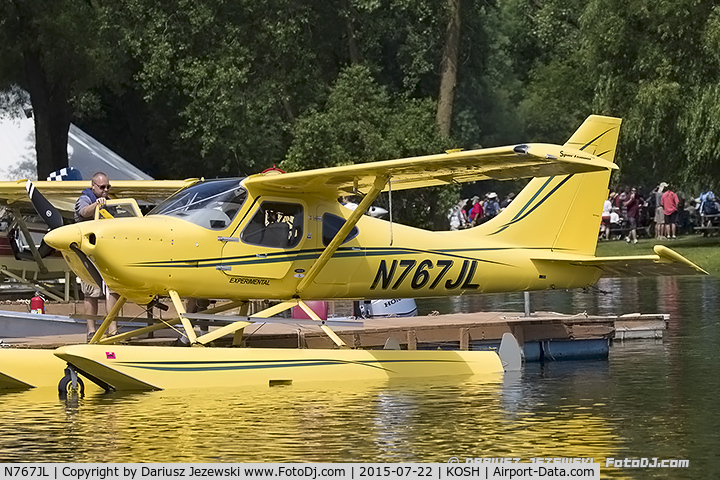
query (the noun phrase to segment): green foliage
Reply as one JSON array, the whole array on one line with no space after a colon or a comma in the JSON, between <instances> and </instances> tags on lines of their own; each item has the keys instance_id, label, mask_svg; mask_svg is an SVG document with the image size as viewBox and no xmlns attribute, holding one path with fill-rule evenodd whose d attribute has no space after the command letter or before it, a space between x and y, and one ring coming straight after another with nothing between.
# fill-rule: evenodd
<instances>
[{"instance_id":1,"label":"green foliage","mask_svg":"<svg viewBox=\"0 0 720 480\"><path fill-rule=\"evenodd\" d=\"M341 165L411 156L441 151L448 146L434 127L434 105L432 100L417 100L398 95L392 96L374 80L369 66L358 65L349 67L340 73L338 80L329 93L325 107L321 110L310 110L295 123L292 134L293 138L287 157L281 164L282 168L290 171Z\"/></svg>"},{"instance_id":2,"label":"green foliage","mask_svg":"<svg viewBox=\"0 0 720 480\"><path fill-rule=\"evenodd\" d=\"M102 12L86 0L58 0L51 2L39 0L0 1L0 60L3 67L0 71L0 87L5 90L9 85L16 84L26 89L29 82L23 71L23 59L30 51L41 55L46 80L52 84L67 84L71 94L81 93L109 78L114 65L112 51L100 36L99 23Z\"/></svg>"},{"instance_id":3,"label":"green foliage","mask_svg":"<svg viewBox=\"0 0 720 480\"><path fill-rule=\"evenodd\" d=\"M588 61L598 66L595 70L593 107L624 118L618 162L621 167L619 182L651 185L663 180L672 180L688 188L696 188L698 176L711 172L712 141L718 134L712 129L698 129L706 120L712 88L717 81L717 65L712 48L715 40L711 27L714 21L712 2L698 0L664 1L639 0L628 2L613 0L591 0L588 4L582 17L582 26L586 33L583 43L583 50Z\"/></svg>"},{"instance_id":4,"label":"green foliage","mask_svg":"<svg viewBox=\"0 0 720 480\"><path fill-rule=\"evenodd\" d=\"M450 147L488 147L522 141L563 142L591 112L624 118L617 160L621 167L615 182L650 186L669 179L688 191L707 185L720 190L720 8L711 0L462 0L460 55L450 144L439 136L434 125L447 18L447 3L428 0L344 0L338 3L309 0L62 0L17 0L0 3L0 88L29 87L22 60L39 51L46 79L58 98L64 98L74 121L157 178L251 174L277 163L294 170L435 153ZM444 213L444 193L421 193L393 205L413 224L439 226Z\"/></svg>"},{"instance_id":5,"label":"green foliage","mask_svg":"<svg viewBox=\"0 0 720 480\"><path fill-rule=\"evenodd\" d=\"M421 155L442 151L449 146L436 129L434 122L434 103L430 100L410 99L401 95L391 95L375 81L370 68L361 64L343 69L329 94L325 107L321 110L310 110L295 123L293 131L293 142L280 168L291 171L310 169ZM414 192L397 192L392 195L394 220L425 228L442 228L446 210L456 201L447 193L448 189L435 188ZM390 199L386 196L379 200L378 204L389 208Z\"/></svg>"},{"instance_id":6,"label":"green foliage","mask_svg":"<svg viewBox=\"0 0 720 480\"><path fill-rule=\"evenodd\" d=\"M175 174L215 176L248 174L280 161L286 148L287 118L293 116L293 97L314 96L316 88L311 80L316 74L311 70L314 54L303 40L310 21L308 5L281 0L260 4L256 2L175 0L159 4L148 0L122 0L114 4L122 33L122 43L138 64L134 78L146 102L153 106L158 117L175 117L167 125L166 140L171 150L175 144L185 145L186 153L164 164ZM155 118L151 122L166 123L162 118Z\"/></svg>"},{"instance_id":7,"label":"green foliage","mask_svg":"<svg viewBox=\"0 0 720 480\"><path fill-rule=\"evenodd\" d=\"M98 112L100 108L90 90L99 85L115 85L116 56L100 29L103 9L86 0L60 0L49 2L37 0L0 1L0 91L16 88L29 93L36 123L37 176L43 178L52 171L67 166L67 135L72 116ZM7 96L0 96L0 110L10 108Z\"/></svg>"}]
</instances>

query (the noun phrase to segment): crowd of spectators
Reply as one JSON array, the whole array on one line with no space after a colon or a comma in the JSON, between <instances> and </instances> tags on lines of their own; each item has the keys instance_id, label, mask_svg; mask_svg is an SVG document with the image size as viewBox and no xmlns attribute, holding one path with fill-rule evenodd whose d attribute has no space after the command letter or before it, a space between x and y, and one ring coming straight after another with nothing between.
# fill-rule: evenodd
<instances>
[{"instance_id":1,"label":"crowd of spectators","mask_svg":"<svg viewBox=\"0 0 720 480\"><path fill-rule=\"evenodd\" d=\"M608 199L604 202L599 236L601 240L625 239L627 243L637 243L638 235L660 239L674 239L681 234L690 234L699 231L707 232L720 228L720 206L713 192L708 189L698 196L675 191L673 185L662 182L650 191L637 187L626 186L617 190L611 189Z\"/></svg>"},{"instance_id":2,"label":"crowd of spectators","mask_svg":"<svg viewBox=\"0 0 720 480\"><path fill-rule=\"evenodd\" d=\"M482 200L479 196L473 196L473 198L460 200L451 210L448 215L451 230L456 230L468 228L484 223L494 217L510 204L514 197L513 193L508 194L503 201L499 201L498 195L494 192L487 192Z\"/></svg>"},{"instance_id":3,"label":"crowd of spectators","mask_svg":"<svg viewBox=\"0 0 720 480\"><path fill-rule=\"evenodd\" d=\"M706 190L698 196L675 191L674 187L666 182L662 182L652 189L629 186L611 190L603 205L602 218L599 234L599 240L624 240L629 243L637 243L639 237L654 237L658 239L675 239L678 235L695 233L701 231L706 234L712 231L720 232L720 203L712 191ZM469 199L462 199L451 209L448 215L451 230L458 230L479 225L491 219L511 203L515 195L511 192L501 202L495 192L487 192L484 197L474 196Z\"/></svg>"}]
</instances>

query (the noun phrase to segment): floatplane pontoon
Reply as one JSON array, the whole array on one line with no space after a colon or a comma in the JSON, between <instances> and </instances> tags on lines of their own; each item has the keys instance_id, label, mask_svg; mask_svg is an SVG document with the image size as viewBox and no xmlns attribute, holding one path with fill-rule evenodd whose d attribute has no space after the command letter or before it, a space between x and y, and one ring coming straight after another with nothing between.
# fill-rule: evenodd
<instances>
[{"instance_id":1,"label":"floatplane pontoon","mask_svg":"<svg viewBox=\"0 0 720 480\"><path fill-rule=\"evenodd\" d=\"M496 351L368 351L348 348L339 336L306 305L307 300L406 298L590 287L602 276L705 273L702 269L665 247L656 247L654 255L598 258L595 254L602 204L606 197L621 122L617 118L590 116L565 145L525 144L288 173L272 171L248 177L191 182L145 216L110 218L111 209L98 212L97 220L62 226L60 214L39 191L51 197L54 186L27 184L28 196L52 229L45 237L46 244L60 251L73 270L87 282L104 283L122 297L89 344L61 347L53 353L68 364L71 376L77 372L105 388L119 390L242 385L268 385L317 380L348 380L477 374L503 371L503 363ZM534 177L507 208L485 224L463 231L429 232L364 215L379 193L489 179L515 179ZM299 305L336 344L337 349L313 350L220 348L210 347L217 338L232 334L236 345L244 328L254 322L265 321ZM142 305L170 297L190 348L116 345L132 336L145 334L162 325L154 325L108 339L101 336L126 299ZM224 326L197 336L192 325L220 312L186 313L182 299L227 299L232 308L254 298L279 302L251 316L240 312ZM364 197L354 211L342 207L338 199L351 194ZM17 184L0 184L0 195L18 195Z\"/></svg>"}]
</instances>

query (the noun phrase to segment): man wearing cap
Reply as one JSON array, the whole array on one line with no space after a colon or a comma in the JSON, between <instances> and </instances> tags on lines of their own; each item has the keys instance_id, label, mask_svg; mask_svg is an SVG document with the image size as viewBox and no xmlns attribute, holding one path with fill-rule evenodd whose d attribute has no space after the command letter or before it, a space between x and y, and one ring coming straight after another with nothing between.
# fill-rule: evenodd
<instances>
[{"instance_id":1,"label":"man wearing cap","mask_svg":"<svg viewBox=\"0 0 720 480\"><path fill-rule=\"evenodd\" d=\"M496 192L490 192L487 196L484 206L484 210L485 216L486 221L492 218L498 214L500 210L500 207L498 201Z\"/></svg>"}]
</instances>

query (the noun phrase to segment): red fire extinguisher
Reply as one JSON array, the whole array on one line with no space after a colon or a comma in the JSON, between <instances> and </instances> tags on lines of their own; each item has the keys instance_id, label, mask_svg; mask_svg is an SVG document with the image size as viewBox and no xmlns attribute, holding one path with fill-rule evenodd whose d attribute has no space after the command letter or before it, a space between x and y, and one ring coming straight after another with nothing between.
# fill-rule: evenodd
<instances>
[{"instance_id":1,"label":"red fire extinguisher","mask_svg":"<svg viewBox=\"0 0 720 480\"><path fill-rule=\"evenodd\" d=\"M30 313L40 313L45 314L45 304L44 299L40 296L38 292L36 292L35 296L31 298L30 303Z\"/></svg>"}]
</instances>

